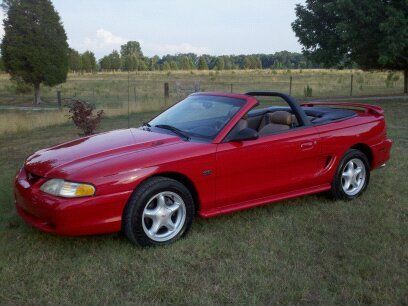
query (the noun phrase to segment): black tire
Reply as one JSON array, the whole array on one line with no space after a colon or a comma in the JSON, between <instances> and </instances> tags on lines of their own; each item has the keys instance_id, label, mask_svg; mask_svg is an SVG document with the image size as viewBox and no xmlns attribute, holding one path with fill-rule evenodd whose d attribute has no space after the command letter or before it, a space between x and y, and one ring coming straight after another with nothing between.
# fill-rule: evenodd
<instances>
[{"instance_id":1,"label":"black tire","mask_svg":"<svg viewBox=\"0 0 408 306\"><path fill-rule=\"evenodd\" d=\"M330 192L332 197L337 200L351 200L360 196L364 192L367 187L369 183L370 175L370 168L368 159L366 155L362 152L358 150L354 149L349 149L345 154L340 162L338 167L334 178L332 183L331 192ZM363 164L365 168L365 179L364 184L360 191L354 195L350 195L346 193L343 189L342 184L342 175L343 171L348 163L351 159L359 159Z\"/></svg>"},{"instance_id":2,"label":"black tire","mask_svg":"<svg viewBox=\"0 0 408 306\"><path fill-rule=\"evenodd\" d=\"M132 194L123 212L122 225L122 230L126 237L132 242L141 246L163 245L171 243L183 236L189 231L194 217L194 201L192 196L188 189L181 183L172 179L164 177L153 177L142 183ZM151 239L145 232L143 228L142 220L143 212L150 199L157 194L164 191L173 192L180 196L184 202L186 210L186 216L182 228L176 236L166 241L156 241Z\"/></svg>"}]
</instances>

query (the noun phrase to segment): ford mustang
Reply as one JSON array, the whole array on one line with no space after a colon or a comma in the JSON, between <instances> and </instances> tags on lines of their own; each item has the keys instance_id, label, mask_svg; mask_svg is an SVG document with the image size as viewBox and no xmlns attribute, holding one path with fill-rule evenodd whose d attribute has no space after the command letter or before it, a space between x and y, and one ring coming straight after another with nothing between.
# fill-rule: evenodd
<instances>
[{"instance_id":1,"label":"ford mustang","mask_svg":"<svg viewBox=\"0 0 408 306\"><path fill-rule=\"evenodd\" d=\"M208 93L194 93L140 127L112 131L78 139L38 151L27 159L15 179L15 203L18 214L28 223L45 232L63 235L81 235L123 232L129 240L143 246L171 243L187 233L195 216L211 217L298 196L328 191L335 199L350 200L359 196L368 186L371 171L383 165L389 159L392 142L387 136L383 111L379 106L351 103L312 103L300 104L290 96L275 92L251 92L244 94ZM260 106L260 98L270 100L282 99L283 103Z\"/></svg>"}]
</instances>

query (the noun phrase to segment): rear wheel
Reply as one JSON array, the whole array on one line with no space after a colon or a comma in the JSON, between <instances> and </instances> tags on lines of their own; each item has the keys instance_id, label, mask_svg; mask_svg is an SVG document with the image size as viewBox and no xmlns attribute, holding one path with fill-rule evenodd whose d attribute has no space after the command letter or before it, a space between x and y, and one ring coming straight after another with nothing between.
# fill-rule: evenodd
<instances>
[{"instance_id":1,"label":"rear wheel","mask_svg":"<svg viewBox=\"0 0 408 306\"><path fill-rule=\"evenodd\" d=\"M133 242L143 246L167 244L176 240L188 232L191 225L194 214L194 206L193 199L188 189L182 184L175 180L163 177L154 177L143 183L139 186L130 199L124 211L122 228L127 238Z\"/></svg>"},{"instance_id":2,"label":"rear wheel","mask_svg":"<svg viewBox=\"0 0 408 306\"><path fill-rule=\"evenodd\" d=\"M369 163L365 154L358 150L352 149L347 151L340 163L332 184L331 193L335 199L350 200L359 196L363 193L369 183L370 173Z\"/></svg>"}]
</instances>

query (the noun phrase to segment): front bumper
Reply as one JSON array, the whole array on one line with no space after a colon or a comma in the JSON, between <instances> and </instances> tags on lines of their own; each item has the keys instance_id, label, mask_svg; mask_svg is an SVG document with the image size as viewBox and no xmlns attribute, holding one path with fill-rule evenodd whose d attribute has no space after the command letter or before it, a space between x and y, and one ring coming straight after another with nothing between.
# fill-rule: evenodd
<instances>
[{"instance_id":1,"label":"front bumper","mask_svg":"<svg viewBox=\"0 0 408 306\"><path fill-rule=\"evenodd\" d=\"M127 201L131 194L131 191L106 195L97 195L89 197L71 199L49 195L41 191L40 188L45 179L40 179L34 182L30 182L23 167L18 174L15 181L14 191L15 199L15 205L18 213L24 221L42 231L55 234L71 236L97 234L119 232L121 228L122 213Z\"/></svg>"}]
</instances>

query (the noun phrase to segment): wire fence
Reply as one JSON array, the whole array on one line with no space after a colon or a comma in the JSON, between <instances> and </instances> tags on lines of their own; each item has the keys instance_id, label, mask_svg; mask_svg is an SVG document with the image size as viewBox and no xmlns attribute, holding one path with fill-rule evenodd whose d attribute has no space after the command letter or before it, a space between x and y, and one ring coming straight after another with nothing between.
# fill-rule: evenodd
<instances>
[{"instance_id":1,"label":"wire fence","mask_svg":"<svg viewBox=\"0 0 408 306\"><path fill-rule=\"evenodd\" d=\"M97 109L103 109L107 116L123 116L124 127L133 113L148 111L160 111L181 100L193 92L204 91L243 93L256 90L271 90L287 93L299 99L321 98L328 97L395 95L403 94L403 75L378 72L374 73L360 72L351 73L341 72L329 72L324 70L314 72L304 71L276 73L263 71L216 73L218 72L195 73L127 73L84 75L71 75L67 83L57 87L51 88L44 87L42 92L43 106L58 109L63 108L65 99L79 99L95 104ZM27 106L32 99L32 93L13 95L6 90L0 90L0 105L22 105L21 101L26 101Z\"/></svg>"}]
</instances>

